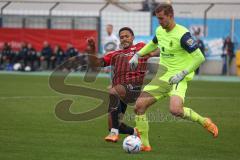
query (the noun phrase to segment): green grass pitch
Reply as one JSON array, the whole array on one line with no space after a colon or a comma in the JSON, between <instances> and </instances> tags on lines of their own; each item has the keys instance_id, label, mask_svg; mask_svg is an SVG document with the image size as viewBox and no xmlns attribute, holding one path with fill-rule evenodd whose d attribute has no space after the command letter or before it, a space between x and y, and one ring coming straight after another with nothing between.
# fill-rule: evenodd
<instances>
[{"instance_id":1,"label":"green grass pitch","mask_svg":"<svg viewBox=\"0 0 240 160\"><path fill-rule=\"evenodd\" d=\"M125 136L121 135L121 141L114 144L108 143L103 140L108 133L107 128L107 116L103 116L99 118L86 122L67 122L56 118L54 110L56 103L63 99L71 99L75 100L72 106L71 111L76 113L88 110L98 105L99 100L90 99L85 97L66 95L58 93L49 88L47 76L8 75L0 74L0 160L87 160L106 160L110 159L117 160L151 160L155 159L162 160L235 160L240 159L240 83L192 81L189 85L189 89L187 93L186 106L191 108L203 115L211 117L219 127L219 137L215 139L199 125L191 122L174 119L168 112L168 98L162 101L157 103L149 110L150 126L150 139L153 151L148 153L130 154L125 153L122 148L122 141ZM99 78L96 83L87 85L100 89L105 90L110 81L104 78ZM133 116L133 110L130 106L125 119L128 124L134 125ZM68 78L67 83L78 85L82 84L79 77Z\"/></svg>"}]
</instances>

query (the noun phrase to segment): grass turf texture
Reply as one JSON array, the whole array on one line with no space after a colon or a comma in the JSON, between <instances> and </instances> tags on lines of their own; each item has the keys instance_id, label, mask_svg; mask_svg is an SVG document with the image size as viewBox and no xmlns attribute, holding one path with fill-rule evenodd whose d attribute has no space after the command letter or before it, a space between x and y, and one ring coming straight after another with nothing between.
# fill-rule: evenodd
<instances>
[{"instance_id":1,"label":"grass turf texture","mask_svg":"<svg viewBox=\"0 0 240 160\"><path fill-rule=\"evenodd\" d=\"M150 121L150 140L154 151L147 153L141 153L133 155L125 153L122 148L122 141L125 136L121 135L121 141L115 144L107 143L102 139L108 134L107 127L107 115L88 122L67 122L57 119L54 112L55 104L60 100L69 98L75 100L71 110L73 112L80 112L88 110L97 105L101 101L85 98L87 97L65 95L54 92L48 85L48 76L34 76L6 75L2 74L0 80L0 160L17 160L21 159L28 160L53 160L57 159L78 160L101 160L112 159L117 160L128 159L132 160L139 159L186 160L235 160L240 158L240 90L240 83L210 82L196 81L190 82L185 105L206 116L210 116L218 125L220 134L218 138L214 139L199 125L191 122L174 119L168 112L168 98L155 104L149 111ZM105 90L109 83L108 79L100 78L93 84L85 84L100 89ZM133 109L129 106L125 121L129 124L134 125L133 116ZM76 77L67 79L67 83L76 84L80 85L81 81L79 77Z\"/></svg>"}]
</instances>

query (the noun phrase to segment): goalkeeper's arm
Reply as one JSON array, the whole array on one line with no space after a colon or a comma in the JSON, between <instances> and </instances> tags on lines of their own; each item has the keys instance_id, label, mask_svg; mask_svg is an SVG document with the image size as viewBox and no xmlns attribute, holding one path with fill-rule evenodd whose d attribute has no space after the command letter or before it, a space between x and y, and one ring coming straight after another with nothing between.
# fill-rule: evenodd
<instances>
[{"instance_id":1,"label":"goalkeeper's arm","mask_svg":"<svg viewBox=\"0 0 240 160\"><path fill-rule=\"evenodd\" d=\"M158 48L158 43L156 35L153 39L154 40L152 40L146 45L137 53L139 56L143 56L147 55L151 53Z\"/></svg>"},{"instance_id":2,"label":"goalkeeper's arm","mask_svg":"<svg viewBox=\"0 0 240 160\"><path fill-rule=\"evenodd\" d=\"M203 54L199 48L198 44L197 43L192 37L190 33L191 32L186 32L182 37L180 41L181 45L181 47L185 50L192 56L192 60L190 64L186 67L184 71L187 71L185 72L190 73L196 70L205 59L203 55Z\"/></svg>"},{"instance_id":3,"label":"goalkeeper's arm","mask_svg":"<svg viewBox=\"0 0 240 160\"><path fill-rule=\"evenodd\" d=\"M198 47L198 49L191 53L192 58L192 62L189 64L185 70L189 73L190 73L196 70L201 64L202 63L206 60L205 59L200 49Z\"/></svg>"},{"instance_id":4,"label":"goalkeeper's arm","mask_svg":"<svg viewBox=\"0 0 240 160\"><path fill-rule=\"evenodd\" d=\"M182 47L187 51L189 52L189 53L192 57L191 63L182 71L178 73L174 76L173 76L169 79L169 83L172 84L176 84L183 80L185 76L192 72L196 70L205 59L202 53L198 47L198 45L189 40L188 42L192 42L190 43L182 43Z\"/></svg>"}]
</instances>

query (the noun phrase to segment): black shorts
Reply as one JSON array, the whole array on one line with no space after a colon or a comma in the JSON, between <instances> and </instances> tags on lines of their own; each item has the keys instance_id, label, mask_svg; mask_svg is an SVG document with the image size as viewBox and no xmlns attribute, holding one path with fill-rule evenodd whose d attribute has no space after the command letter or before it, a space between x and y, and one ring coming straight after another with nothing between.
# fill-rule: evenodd
<instances>
[{"instance_id":1,"label":"black shorts","mask_svg":"<svg viewBox=\"0 0 240 160\"><path fill-rule=\"evenodd\" d=\"M123 86L125 87L126 93L124 100L124 103L129 104L127 103L132 103L136 102L137 98L139 97L141 92L142 86L129 84L124 84Z\"/></svg>"},{"instance_id":2,"label":"black shorts","mask_svg":"<svg viewBox=\"0 0 240 160\"><path fill-rule=\"evenodd\" d=\"M137 99L140 95L141 91L141 86L134 85L128 84L123 84L122 86L125 88L126 94L124 98L125 99L119 99L120 101L120 103L116 106L111 106L111 101L109 104L108 112L111 112L114 107L115 110L117 106L117 108L117 109L119 113L120 115L120 113L124 114L127 108L127 104L131 103L135 103Z\"/></svg>"}]
</instances>

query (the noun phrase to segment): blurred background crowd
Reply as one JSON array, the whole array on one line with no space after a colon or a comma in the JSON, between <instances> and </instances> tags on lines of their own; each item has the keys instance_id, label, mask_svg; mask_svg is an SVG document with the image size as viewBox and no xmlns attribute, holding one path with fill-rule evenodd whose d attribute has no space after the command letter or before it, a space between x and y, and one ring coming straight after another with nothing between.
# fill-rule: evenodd
<instances>
[{"instance_id":1,"label":"blurred background crowd","mask_svg":"<svg viewBox=\"0 0 240 160\"><path fill-rule=\"evenodd\" d=\"M183 0L81 0L83 1L74 0L70 1L62 0L57 1L53 0L12 0L8 1L2 0L0 3L1 12L0 21L0 70L15 71L37 71L52 70L69 58L78 55L82 57L83 64L87 64L86 47L86 39L92 37L96 40L98 56L101 56L110 51L119 49L118 29L127 26L133 29L135 33L135 43L141 41L147 43L153 38L156 29L159 25L158 21L153 12L155 7L162 2L172 3L174 8L176 22L188 28L198 43L200 48L206 57L206 61L196 72L197 74L210 75L240 75L240 14L239 10L240 4L239 0L231 0L227 1L221 0L203 0L199 1Z\"/></svg>"},{"instance_id":2,"label":"blurred background crowd","mask_svg":"<svg viewBox=\"0 0 240 160\"><path fill-rule=\"evenodd\" d=\"M2 49L0 53L0 68L1 70L16 71L31 71L52 70L56 68L56 66L57 66L61 64L69 58L72 57L77 56L81 56L84 64L87 59L86 55L84 57L85 52L80 52L70 43L67 44L67 48L64 51L60 45L51 46L48 42L49 41L44 41L43 44L42 48L39 52L33 47L31 43L22 42L20 48L13 50L10 43L5 42L3 45Z\"/></svg>"}]
</instances>

